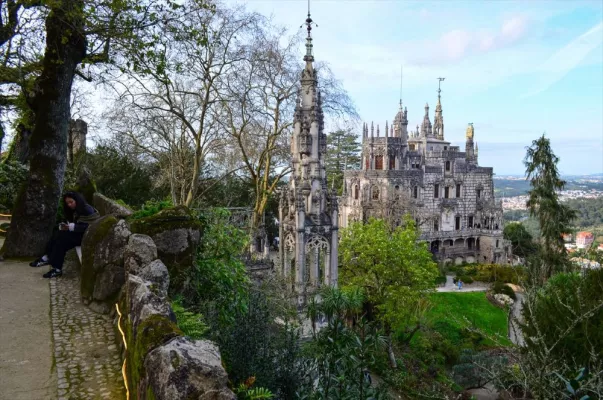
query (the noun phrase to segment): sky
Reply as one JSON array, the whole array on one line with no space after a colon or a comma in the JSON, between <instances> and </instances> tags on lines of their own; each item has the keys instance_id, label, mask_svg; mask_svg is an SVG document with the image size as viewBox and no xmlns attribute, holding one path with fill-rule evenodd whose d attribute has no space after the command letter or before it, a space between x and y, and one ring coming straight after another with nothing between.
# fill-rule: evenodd
<instances>
[{"instance_id":1,"label":"sky","mask_svg":"<svg viewBox=\"0 0 603 400\"><path fill-rule=\"evenodd\" d=\"M480 165L493 167L497 175L524 174L525 147L544 133L551 141L554 151L560 158L559 169L564 174L603 173L603 1L558 0L554 1L534 0L509 1L499 0L440 1L364 0L311 0L311 15L318 26L313 29L315 59L328 62L354 102L363 121L384 124L392 121L398 109L402 66L402 101L408 109L409 129L421 123L426 102L430 105L431 121L437 99L438 77L442 77L442 102L446 140L464 148L465 132L468 123L474 123ZM226 3L246 4L247 8L272 17L275 23L288 27L291 33L297 32L305 19L308 5L306 0L230 0Z\"/></svg>"}]
</instances>

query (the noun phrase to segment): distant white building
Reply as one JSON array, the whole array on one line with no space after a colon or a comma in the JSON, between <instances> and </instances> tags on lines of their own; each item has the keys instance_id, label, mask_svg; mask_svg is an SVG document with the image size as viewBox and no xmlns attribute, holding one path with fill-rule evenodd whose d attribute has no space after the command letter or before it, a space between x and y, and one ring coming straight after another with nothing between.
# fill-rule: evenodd
<instances>
[{"instance_id":1,"label":"distant white building","mask_svg":"<svg viewBox=\"0 0 603 400\"><path fill-rule=\"evenodd\" d=\"M593 233L584 231L580 232L578 232L576 236L576 245L578 249L584 249L590 247L590 246L594 241L594 237Z\"/></svg>"}]
</instances>

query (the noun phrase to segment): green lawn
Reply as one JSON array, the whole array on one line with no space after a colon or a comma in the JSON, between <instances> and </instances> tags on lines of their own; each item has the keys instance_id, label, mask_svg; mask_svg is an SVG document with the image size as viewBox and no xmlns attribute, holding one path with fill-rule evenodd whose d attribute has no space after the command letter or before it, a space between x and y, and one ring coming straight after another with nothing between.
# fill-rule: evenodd
<instances>
[{"instance_id":1,"label":"green lawn","mask_svg":"<svg viewBox=\"0 0 603 400\"><path fill-rule=\"evenodd\" d=\"M509 345L507 318L505 311L494 306L487 300L484 292L448 293L434 293L431 298L433 306L427 314L428 319L436 330L455 345L463 347L467 344L473 343L476 347L497 345L495 341L488 339L481 341L475 335L471 335L465 328L474 326L483 332L486 337L491 336L502 335L498 339L499 344Z\"/></svg>"}]
</instances>

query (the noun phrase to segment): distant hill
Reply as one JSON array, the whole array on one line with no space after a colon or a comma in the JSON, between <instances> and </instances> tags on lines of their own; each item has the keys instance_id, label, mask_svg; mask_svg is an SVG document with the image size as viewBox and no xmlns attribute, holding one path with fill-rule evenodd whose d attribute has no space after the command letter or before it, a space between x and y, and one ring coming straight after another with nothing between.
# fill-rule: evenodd
<instances>
[{"instance_id":1,"label":"distant hill","mask_svg":"<svg viewBox=\"0 0 603 400\"><path fill-rule=\"evenodd\" d=\"M525 180L525 177L505 176L494 176L494 189L496 197L512 197L526 194L530 189L530 182ZM565 188L565 190L589 190L594 189L599 190L603 190L603 174L591 174L593 175L571 176L564 176L563 179L567 181Z\"/></svg>"}]
</instances>

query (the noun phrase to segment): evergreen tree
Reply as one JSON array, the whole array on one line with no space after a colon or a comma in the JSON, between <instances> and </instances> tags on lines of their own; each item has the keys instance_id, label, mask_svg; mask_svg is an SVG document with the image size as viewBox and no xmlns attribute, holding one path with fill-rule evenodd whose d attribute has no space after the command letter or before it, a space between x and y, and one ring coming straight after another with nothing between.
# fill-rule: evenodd
<instances>
[{"instance_id":1,"label":"evergreen tree","mask_svg":"<svg viewBox=\"0 0 603 400\"><path fill-rule=\"evenodd\" d=\"M549 140L544 135L532 142L532 146L528 148L524 162L526 169L526 178L530 180L531 189L528 193L529 197L527 202L527 206L531 216L538 218L541 234L541 248L536 257L532 260L530 271L533 280L542 284L556 272L566 271L571 268L564 246L562 235L571 232L571 224L577 213L566 205L561 203L557 193L564 188L566 182L561 179L557 166L559 159L553 152Z\"/></svg>"},{"instance_id":2,"label":"evergreen tree","mask_svg":"<svg viewBox=\"0 0 603 400\"><path fill-rule=\"evenodd\" d=\"M343 171L346 169L354 169L359 168L361 159L360 154L360 144L355 133L350 129L345 130L341 129L336 131L329 133L327 137L326 169L329 188L335 188L341 195L343 182Z\"/></svg>"}]
</instances>

